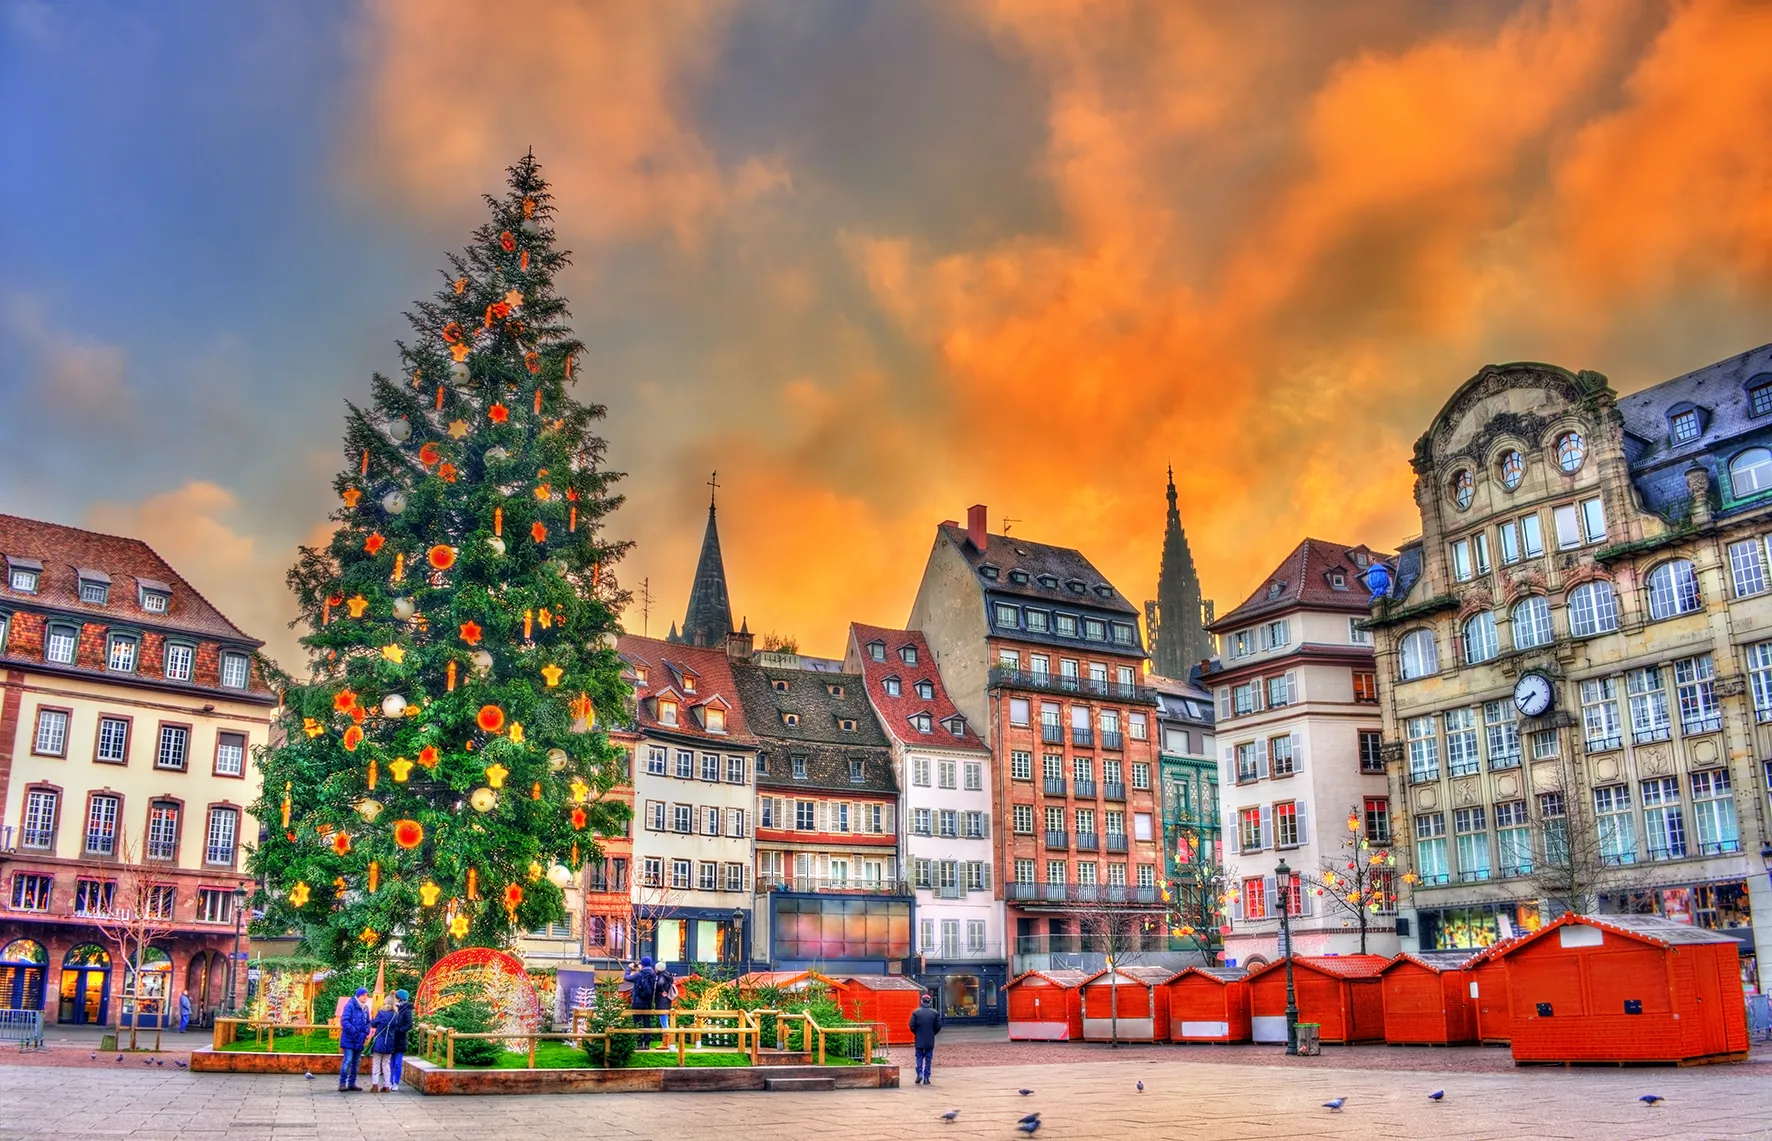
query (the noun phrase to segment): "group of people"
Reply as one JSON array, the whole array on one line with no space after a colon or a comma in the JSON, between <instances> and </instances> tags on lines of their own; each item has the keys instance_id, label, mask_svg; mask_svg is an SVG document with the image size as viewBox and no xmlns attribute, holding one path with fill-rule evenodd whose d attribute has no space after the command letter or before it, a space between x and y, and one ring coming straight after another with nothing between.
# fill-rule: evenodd
<instances>
[{"instance_id":1,"label":"group of people","mask_svg":"<svg viewBox=\"0 0 1772 1141\"><path fill-rule=\"evenodd\" d=\"M624 979L631 987L630 1008L635 1011L655 1010L663 1013L657 1015L636 1014L636 1026L650 1030L655 1024L668 1031L669 1027L669 1012L675 999L677 990L675 978L664 965L656 965L651 956L644 956L624 974ZM650 1049L654 1041L652 1034L638 1035L638 1049ZM669 1033L664 1036L664 1043L669 1044Z\"/></svg>"},{"instance_id":2,"label":"group of people","mask_svg":"<svg viewBox=\"0 0 1772 1141\"><path fill-rule=\"evenodd\" d=\"M413 1020L412 1008L407 991L401 989L384 996L379 1009L371 1014L368 988L359 987L353 998L345 1003L340 1016L340 1045L342 1053L338 1088L340 1092L359 1091L358 1078L362 1055L367 1047L372 1056L372 1082L370 1092L397 1092Z\"/></svg>"}]
</instances>

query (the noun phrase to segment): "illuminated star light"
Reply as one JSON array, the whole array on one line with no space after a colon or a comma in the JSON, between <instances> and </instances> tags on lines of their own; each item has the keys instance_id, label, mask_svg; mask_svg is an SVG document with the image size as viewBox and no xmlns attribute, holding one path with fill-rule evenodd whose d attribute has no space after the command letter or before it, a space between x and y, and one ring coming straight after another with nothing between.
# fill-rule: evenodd
<instances>
[{"instance_id":1,"label":"illuminated star light","mask_svg":"<svg viewBox=\"0 0 1772 1141\"><path fill-rule=\"evenodd\" d=\"M401 664L406 653L405 649L397 644L390 644L381 648L382 656L387 660L396 664Z\"/></svg>"},{"instance_id":2,"label":"illuminated star light","mask_svg":"<svg viewBox=\"0 0 1772 1141\"><path fill-rule=\"evenodd\" d=\"M469 434L470 427L466 421L458 419L450 423L447 429L447 435L454 439L462 439Z\"/></svg>"},{"instance_id":3,"label":"illuminated star light","mask_svg":"<svg viewBox=\"0 0 1772 1141\"><path fill-rule=\"evenodd\" d=\"M541 673L548 687L557 687L565 671L556 665L551 663L541 668Z\"/></svg>"},{"instance_id":4,"label":"illuminated star light","mask_svg":"<svg viewBox=\"0 0 1772 1141\"><path fill-rule=\"evenodd\" d=\"M449 923L450 934L457 939L465 938L469 934L470 924L468 918L462 914L457 914Z\"/></svg>"},{"instance_id":5,"label":"illuminated star light","mask_svg":"<svg viewBox=\"0 0 1772 1141\"><path fill-rule=\"evenodd\" d=\"M471 645L478 644L484 630L475 622L470 620L460 625L460 638Z\"/></svg>"}]
</instances>

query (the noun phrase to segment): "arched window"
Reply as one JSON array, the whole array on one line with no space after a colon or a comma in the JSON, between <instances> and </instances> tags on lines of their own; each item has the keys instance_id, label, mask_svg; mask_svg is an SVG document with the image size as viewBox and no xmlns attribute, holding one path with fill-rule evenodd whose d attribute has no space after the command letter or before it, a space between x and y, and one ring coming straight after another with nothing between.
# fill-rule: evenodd
<instances>
[{"instance_id":1,"label":"arched window","mask_svg":"<svg viewBox=\"0 0 1772 1141\"><path fill-rule=\"evenodd\" d=\"M1547 601L1543 596L1530 596L1519 601L1513 608L1511 619L1512 637L1516 649L1526 649L1547 644L1552 641L1553 635L1550 613Z\"/></svg>"},{"instance_id":2,"label":"arched window","mask_svg":"<svg viewBox=\"0 0 1772 1141\"><path fill-rule=\"evenodd\" d=\"M1499 477L1504 488L1510 491L1517 489L1523 479L1523 457L1518 450L1510 449L1502 454L1499 465Z\"/></svg>"},{"instance_id":3,"label":"arched window","mask_svg":"<svg viewBox=\"0 0 1772 1141\"><path fill-rule=\"evenodd\" d=\"M1474 490L1474 480L1472 474L1467 468L1456 473L1453 486L1453 500L1460 511L1468 509L1472 502Z\"/></svg>"},{"instance_id":4,"label":"arched window","mask_svg":"<svg viewBox=\"0 0 1772 1141\"><path fill-rule=\"evenodd\" d=\"M1421 627L1406 634L1400 641L1401 674L1403 681L1429 676L1437 672L1437 649L1433 630Z\"/></svg>"},{"instance_id":5,"label":"arched window","mask_svg":"<svg viewBox=\"0 0 1772 1141\"><path fill-rule=\"evenodd\" d=\"M1618 627L1618 613L1616 597L1610 582L1594 581L1578 586L1570 591L1566 602L1571 636L1581 637L1616 631Z\"/></svg>"},{"instance_id":6,"label":"arched window","mask_svg":"<svg viewBox=\"0 0 1772 1141\"><path fill-rule=\"evenodd\" d=\"M1662 619L1697 611L1702 606L1694 565L1688 560L1673 560L1657 566L1650 574L1647 581L1650 618Z\"/></svg>"},{"instance_id":7,"label":"arched window","mask_svg":"<svg viewBox=\"0 0 1772 1141\"><path fill-rule=\"evenodd\" d=\"M1464 623L1463 632L1464 657L1467 663L1474 664L1486 661L1496 656L1499 651L1497 631L1494 615L1492 611L1483 611L1473 615Z\"/></svg>"},{"instance_id":8,"label":"arched window","mask_svg":"<svg viewBox=\"0 0 1772 1141\"><path fill-rule=\"evenodd\" d=\"M1742 451L1730 461L1729 470L1732 493L1735 498L1742 498L1772 488L1772 452L1765 448L1757 447Z\"/></svg>"},{"instance_id":9,"label":"arched window","mask_svg":"<svg viewBox=\"0 0 1772 1141\"><path fill-rule=\"evenodd\" d=\"M1559 436L1555 444L1555 453L1559 467L1565 472L1572 473L1578 470L1584 461L1586 452L1585 443L1580 433L1571 431Z\"/></svg>"}]
</instances>

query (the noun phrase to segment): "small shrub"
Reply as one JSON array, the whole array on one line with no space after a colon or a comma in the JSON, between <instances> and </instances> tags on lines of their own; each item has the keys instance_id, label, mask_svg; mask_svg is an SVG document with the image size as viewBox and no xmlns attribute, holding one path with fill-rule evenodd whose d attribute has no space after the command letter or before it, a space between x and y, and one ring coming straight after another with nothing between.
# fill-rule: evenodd
<instances>
[{"instance_id":1,"label":"small shrub","mask_svg":"<svg viewBox=\"0 0 1772 1141\"><path fill-rule=\"evenodd\" d=\"M627 1015L628 997L620 989L620 983L613 978L598 982L596 997L589 1020L588 1030L595 1035L612 1029L632 1027L632 1019ZM636 1048L636 1037L629 1034L610 1034L607 1039L588 1037L584 1040L584 1049L589 1065L594 1068L620 1068L628 1066Z\"/></svg>"},{"instance_id":2,"label":"small shrub","mask_svg":"<svg viewBox=\"0 0 1772 1141\"><path fill-rule=\"evenodd\" d=\"M485 1033L493 1030L491 1007L476 993L459 992L453 1002L433 1014L429 1020L441 1028L453 1029L458 1033ZM472 1066L490 1066L497 1062L504 1048L503 1043L496 1039L458 1039L455 1044L455 1063Z\"/></svg>"}]
</instances>

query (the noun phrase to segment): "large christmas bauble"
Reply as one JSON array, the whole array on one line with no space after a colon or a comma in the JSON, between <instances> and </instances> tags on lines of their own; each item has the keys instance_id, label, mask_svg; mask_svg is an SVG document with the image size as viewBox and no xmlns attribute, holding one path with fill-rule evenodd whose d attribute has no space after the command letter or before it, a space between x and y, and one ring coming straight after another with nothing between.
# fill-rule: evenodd
<instances>
[{"instance_id":1,"label":"large christmas bauble","mask_svg":"<svg viewBox=\"0 0 1772 1141\"><path fill-rule=\"evenodd\" d=\"M547 754L550 771L560 772L567 766L568 756L563 749L557 747L549 750Z\"/></svg>"},{"instance_id":2,"label":"large christmas bauble","mask_svg":"<svg viewBox=\"0 0 1772 1141\"><path fill-rule=\"evenodd\" d=\"M405 442L411 435L411 424L405 418L397 418L390 421L387 426L387 432L390 438L398 443Z\"/></svg>"},{"instance_id":3,"label":"large christmas bauble","mask_svg":"<svg viewBox=\"0 0 1772 1141\"><path fill-rule=\"evenodd\" d=\"M398 597L393 602L392 607L395 617L403 621L412 619L416 613L416 605L413 599L409 597Z\"/></svg>"},{"instance_id":4,"label":"large christmas bauble","mask_svg":"<svg viewBox=\"0 0 1772 1141\"><path fill-rule=\"evenodd\" d=\"M454 361L449 365L451 379L457 383L465 383L469 380L470 372L468 365L463 361Z\"/></svg>"},{"instance_id":5,"label":"large christmas bauble","mask_svg":"<svg viewBox=\"0 0 1772 1141\"><path fill-rule=\"evenodd\" d=\"M572 882L572 875L569 869L563 865L556 863L546 872L549 882L558 888L564 889Z\"/></svg>"},{"instance_id":6,"label":"large christmas bauble","mask_svg":"<svg viewBox=\"0 0 1772 1141\"><path fill-rule=\"evenodd\" d=\"M400 515L407 507L407 498L404 492L398 489L388 491L382 498L381 502L382 508L391 515Z\"/></svg>"},{"instance_id":7,"label":"large christmas bauble","mask_svg":"<svg viewBox=\"0 0 1772 1141\"><path fill-rule=\"evenodd\" d=\"M474 790L470 797L470 804L477 811L483 813L489 812L496 805L496 795L490 788L482 787Z\"/></svg>"},{"instance_id":8,"label":"large christmas bauble","mask_svg":"<svg viewBox=\"0 0 1772 1141\"><path fill-rule=\"evenodd\" d=\"M404 716L408 703L407 699L399 694L389 694L382 700L381 707L384 716L391 718L398 718Z\"/></svg>"},{"instance_id":9,"label":"large christmas bauble","mask_svg":"<svg viewBox=\"0 0 1772 1141\"><path fill-rule=\"evenodd\" d=\"M494 662L492 654L484 649L479 649L472 654L471 661L475 671L482 674L488 672L493 668Z\"/></svg>"},{"instance_id":10,"label":"large christmas bauble","mask_svg":"<svg viewBox=\"0 0 1772 1141\"><path fill-rule=\"evenodd\" d=\"M487 546L496 554L501 556L506 553L506 545L502 538L498 536L492 536L487 539Z\"/></svg>"}]
</instances>

